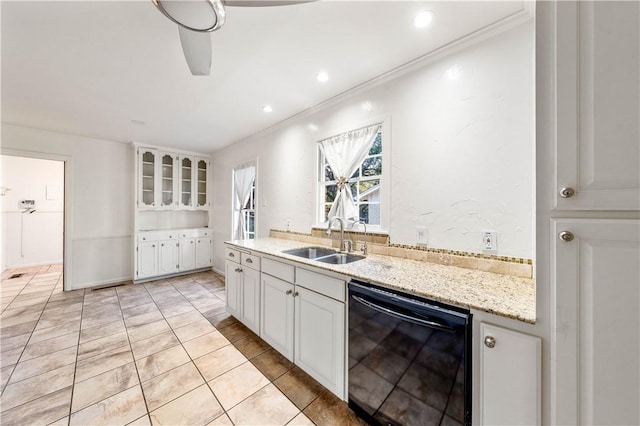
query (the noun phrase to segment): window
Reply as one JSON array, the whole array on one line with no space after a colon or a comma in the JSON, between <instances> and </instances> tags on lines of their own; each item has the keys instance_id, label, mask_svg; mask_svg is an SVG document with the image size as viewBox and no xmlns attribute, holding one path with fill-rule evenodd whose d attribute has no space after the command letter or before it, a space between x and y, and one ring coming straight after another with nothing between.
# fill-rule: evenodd
<instances>
[{"instance_id":1,"label":"window","mask_svg":"<svg viewBox=\"0 0 640 426\"><path fill-rule=\"evenodd\" d=\"M232 239L255 239L255 233L256 207L255 203L256 183L256 167L255 162L239 165L233 170L232 195L233 199L232 208Z\"/></svg>"},{"instance_id":2,"label":"window","mask_svg":"<svg viewBox=\"0 0 640 426\"><path fill-rule=\"evenodd\" d=\"M382 154L383 144L382 138L383 134L381 127L367 155L356 172L349 178L348 182L355 204L359 211L359 218L368 225L381 226L381 197L383 173L383 158ZM336 177L327 162L319 148L319 204L320 208L319 215L320 223L328 220L327 216L333 204L338 190Z\"/></svg>"}]
</instances>

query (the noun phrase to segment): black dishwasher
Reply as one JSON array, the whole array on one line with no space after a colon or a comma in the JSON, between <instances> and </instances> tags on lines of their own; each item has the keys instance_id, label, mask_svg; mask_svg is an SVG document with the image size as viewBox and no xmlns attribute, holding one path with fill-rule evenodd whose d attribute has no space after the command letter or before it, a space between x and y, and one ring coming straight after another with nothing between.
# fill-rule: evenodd
<instances>
[{"instance_id":1,"label":"black dishwasher","mask_svg":"<svg viewBox=\"0 0 640 426\"><path fill-rule=\"evenodd\" d=\"M349 405L358 415L372 425L471 425L471 362L472 316L469 310L440 303L416 296L398 292L354 280L349 283L349 369L348 373Z\"/></svg>"}]
</instances>

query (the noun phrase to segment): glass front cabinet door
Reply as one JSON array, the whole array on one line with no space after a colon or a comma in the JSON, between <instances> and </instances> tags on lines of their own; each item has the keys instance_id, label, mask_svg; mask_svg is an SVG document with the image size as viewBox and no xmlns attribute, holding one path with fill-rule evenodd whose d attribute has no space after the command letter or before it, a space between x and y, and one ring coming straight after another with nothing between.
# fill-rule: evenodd
<instances>
[{"instance_id":1,"label":"glass front cabinet door","mask_svg":"<svg viewBox=\"0 0 640 426\"><path fill-rule=\"evenodd\" d=\"M177 172L176 167L177 157L175 157L171 154L167 153L163 153L161 157L161 207L166 208L177 207L178 203L177 198Z\"/></svg>"},{"instance_id":2,"label":"glass front cabinet door","mask_svg":"<svg viewBox=\"0 0 640 426\"><path fill-rule=\"evenodd\" d=\"M204 159L197 159L196 180L196 203L195 208L207 208L209 204L207 189L207 184L208 180L207 178L209 171L209 161Z\"/></svg>"},{"instance_id":3,"label":"glass front cabinet door","mask_svg":"<svg viewBox=\"0 0 640 426\"><path fill-rule=\"evenodd\" d=\"M180 180L179 184L180 188L180 206L183 207L189 208L194 206L193 193L193 182L194 160L192 157L180 157L179 162Z\"/></svg>"},{"instance_id":4,"label":"glass front cabinet door","mask_svg":"<svg viewBox=\"0 0 640 426\"><path fill-rule=\"evenodd\" d=\"M139 166L138 187L139 191L138 196L138 208L155 208L157 204L156 166L158 162L158 152L154 150L139 150L138 155Z\"/></svg>"}]
</instances>

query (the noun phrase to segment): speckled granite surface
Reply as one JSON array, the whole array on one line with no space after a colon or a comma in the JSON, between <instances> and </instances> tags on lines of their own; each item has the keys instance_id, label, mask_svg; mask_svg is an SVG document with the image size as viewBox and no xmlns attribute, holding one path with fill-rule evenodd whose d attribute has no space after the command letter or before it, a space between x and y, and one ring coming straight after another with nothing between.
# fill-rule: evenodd
<instances>
[{"instance_id":1,"label":"speckled granite surface","mask_svg":"<svg viewBox=\"0 0 640 426\"><path fill-rule=\"evenodd\" d=\"M381 255L368 255L366 259L343 265L331 265L286 254L281 251L296 248L309 247L309 243L273 238L263 238L254 240L232 241L226 243L254 252L262 253L350 276L359 279L431 298L436 300L483 311L534 324L536 317L535 306L535 284L533 280L487 272Z\"/></svg>"}]
</instances>

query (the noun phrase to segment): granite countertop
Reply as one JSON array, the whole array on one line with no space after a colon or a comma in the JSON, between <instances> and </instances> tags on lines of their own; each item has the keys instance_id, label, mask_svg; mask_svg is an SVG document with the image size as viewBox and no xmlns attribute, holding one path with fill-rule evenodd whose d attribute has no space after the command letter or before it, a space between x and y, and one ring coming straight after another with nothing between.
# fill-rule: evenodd
<instances>
[{"instance_id":1,"label":"granite countertop","mask_svg":"<svg viewBox=\"0 0 640 426\"><path fill-rule=\"evenodd\" d=\"M262 253L322 269L335 272L383 286L427 297L439 301L482 311L533 324L536 320L535 301L535 285L534 280L457 267L382 255L367 255L365 259L348 264L340 265L327 264L287 254L281 251L311 246L314 244L275 238L259 238L261 239L228 241L227 243L254 252Z\"/></svg>"}]
</instances>

